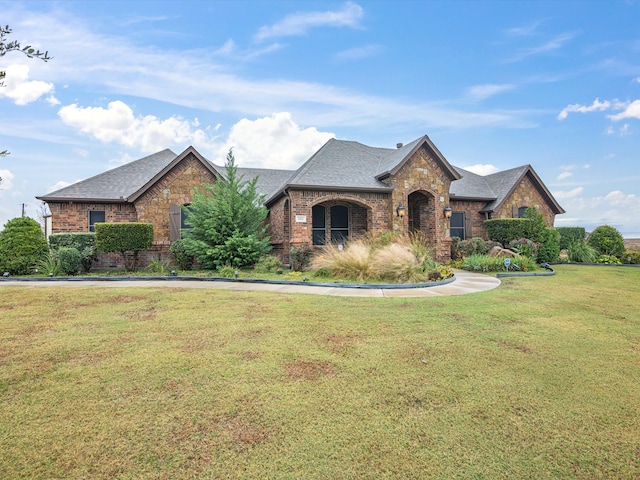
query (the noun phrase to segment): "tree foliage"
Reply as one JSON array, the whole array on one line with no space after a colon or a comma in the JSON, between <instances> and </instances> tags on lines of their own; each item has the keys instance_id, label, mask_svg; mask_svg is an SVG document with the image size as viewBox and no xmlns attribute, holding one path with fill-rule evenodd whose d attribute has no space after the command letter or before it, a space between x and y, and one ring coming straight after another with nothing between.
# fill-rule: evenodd
<instances>
[{"instance_id":1,"label":"tree foliage","mask_svg":"<svg viewBox=\"0 0 640 480\"><path fill-rule=\"evenodd\" d=\"M256 192L257 177L247 180L238 175L233 153L230 149L225 165L225 177L212 184L202 184L201 189L195 188L191 204L185 207L187 213L186 224L193 228L184 234L183 244L188 253L194 256L204 268L214 268L227 265L241 267L255 263L259 258L271 249L267 232L268 226L265 222L268 213L264 204L264 197Z\"/></svg>"},{"instance_id":2,"label":"tree foliage","mask_svg":"<svg viewBox=\"0 0 640 480\"><path fill-rule=\"evenodd\" d=\"M35 266L48 252L48 248L47 243L41 228L37 221L29 217L19 217L8 221L5 225L2 232L0 232L0 270L15 275L24 275L33 273Z\"/></svg>"},{"instance_id":3,"label":"tree foliage","mask_svg":"<svg viewBox=\"0 0 640 480\"><path fill-rule=\"evenodd\" d=\"M46 62L52 58L48 56L48 51L42 52L38 49L33 48L30 44L23 47L19 41L7 41L7 36L12 33L12 29L7 25L3 27L0 26L0 57L2 57L8 53L13 51L22 53L29 58L37 58ZM0 87L4 87L4 79L6 75L6 71L0 70ZM9 152L5 150L0 151L0 156L6 156Z\"/></svg>"},{"instance_id":4,"label":"tree foliage","mask_svg":"<svg viewBox=\"0 0 640 480\"><path fill-rule=\"evenodd\" d=\"M614 256L620 259L624 256L625 250L624 239L618 230L613 227L607 225L603 225L598 227L588 235L587 244L596 249L599 255L605 255Z\"/></svg>"}]
</instances>

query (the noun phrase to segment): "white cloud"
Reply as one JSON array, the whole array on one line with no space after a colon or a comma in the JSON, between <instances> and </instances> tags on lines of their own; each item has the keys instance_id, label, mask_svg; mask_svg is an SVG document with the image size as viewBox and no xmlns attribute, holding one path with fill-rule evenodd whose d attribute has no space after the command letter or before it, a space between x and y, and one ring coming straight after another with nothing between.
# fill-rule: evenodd
<instances>
[{"instance_id":1,"label":"white cloud","mask_svg":"<svg viewBox=\"0 0 640 480\"><path fill-rule=\"evenodd\" d=\"M130 147L137 147L146 152L154 152L177 144L181 145L190 144L202 148L211 148L216 137L210 137L205 130L198 128L199 124L197 120L189 121L173 116L163 120L151 115L143 116L134 116L133 110L122 101L114 101L109 103L106 109L101 107L80 107L75 104L67 105L59 110L58 115L65 124L76 128L83 133L87 134L105 143L117 143Z\"/></svg>"},{"instance_id":2,"label":"white cloud","mask_svg":"<svg viewBox=\"0 0 640 480\"><path fill-rule=\"evenodd\" d=\"M558 35L544 44L524 49L523 49L511 58L506 61L510 62L516 62L524 59L528 57L554 51L564 47L564 45L577 36L578 32L572 32L570 33L565 33Z\"/></svg>"},{"instance_id":3,"label":"white cloud","mask_svg":"<svg viewBox=\"0 0 640 480\"><path fill-rule=\"evenodd\" d=\"M10 65L5 69L6 75L4 82L4 87L0 88L0 98L5 97L13 100L16 105L25 105L35 101L44 95L51 93L54 89L54 84L35 80L29 80L29 67L26 65Z\"/></svg>"},{"instance_id":4,"label":"white cloud","mask_svg":"<svg viewBox=\"0 0 640 480\"><path fill-rule=\"evenodd\" d=\"M640 100L636 100L626 105L624 111L615 115L609 115L608 118L614 121L618 121L627 118L631 118L640 119Z\"/></svg>"},{"instance_id":5,"label":"white cloud","mask_svg":"<svg viewBox=\"0 0 640 480\"><path fill-rule=\"evenodd\" d=\"M562 120L566 119L569 113L577 112L582 113L597 111L602 111L610 109L612 107L612 103L609 101L600 102L597 97L590 106L586 106L578 104L571 104L564 108L558 115L558 120Z\"/></svg>"},{"instance_id":6,"label":"white cloud","mask_svg":"<svg viewBox=\"0 0 640 480\"><path fill-rule=\"evenodd\" d=\"M81 180L76 180L76 182L72 182L72 183L64 181L59 181L52 185L47 188L47 194L61 189L78 182Z\"/></svg>"},{"instance_id":7,"label":"white cloud","mask_svg":"<svg viewBox=\"0 0 640 480\"><path fill-rule=\"evenodd\" d=\"M475 165L460 167L478 175L482 175L483 176L491 174L500 170L497 167L491 164L475 164Z\"/></svg>"},{"instance_id":8,"label":"white cloud","mask_svg":"<svg viewBox=\"0 0 640 480\"><path fill-rule=\"evenodd\" d=\"M583 194L584 188L582 187L577 187L573 189L568 191L559 191L553 192L553 196L558 200L569 199L578 197Z\"/></svg>"},{"instance_id":9,"label":"white cloud","mask_svg":"<svg viewBox=\"0 0 640 480\"><path fill-rule=\"evenodd\" d=\"M302 128L292 120L291 114L287 112L280 112L268 117L261 118L254 120L243 119L233 126L225 143L217 148L216 162L222 165L229 149L233 148L234 156L238 165L244 167L260 167L276 169L294 169L298 167L330 139L334 137L333 133L319 131L315 128Z\"/></svg>"},{"instance_id":10,"label":"white cloud","mask_svg":"<svg viewBox=\"0 0 640 480\"><path fill-rule=\"evenodd\" d=\"M570 177L574 175L569 171L564 171L558 175L557 180L562 180Z\"/></svg>"},{"instance_id":11,"label":"white cloud","mask_svg":"<svg viewBox=\"0 0 640 480\"><path fill-rule=\"evenodd\" d=\"M373 57L381 53L384 49L379 45L365 45L367 46L358 47L345 50L340 52L335 55L336 60L343 61L356 60Z\"/></svg>"},{"instance_id":12,"label":"white cloud","mask_svg":"<svg viewBox=\"0 0 640 480\"><path fill-rule=\"evenodd\" d=\"M582 187L566 192L554 192L554 197L559 200L567 212L566 217L562 216L557 217L556 225L584 226L589 231L600 225L608 224L615 227L624 235L625 233L637 235L640 230L640 197L634 194L628 194L618 190L612 191L602 196L582 197L583 192Z\"/></svg>"},{"instance_id":13,"label":"white cloud","mask_svg":"<svg viewBox=\"0 0 640 480\"><path fill-rule=\"evenodd\" d=\"M0 172L0 177L2 180L0 183L0 192L8 190L12 188L13 184L14 174L10 171L3 168Z\"/></svg>"},{"instance_id":14,"label":"white cloud","mask_svg":"<svg viewBox=\"0 0 640 480\"><path fill-rule=\"evenodd\" d=\"M510 84L485 84L483 85L479 85L469 88L467 93L469 97L475 100L483 100L492 96L514 89L516 85Z\"/></svg>"},{"instance_id":15,"label":"white cloud","mask_svg":"<svg viewBox=\"0 0 640 480\"><path fill-rule=\"evenodd\" d=\"M313 28L326 26L331 27L344 27L357 28L364 12L360 6L349 1L342 10L336 11L321 11L291 14L279 22L273 25L261 27L255 35L253 40L260 42L268 38L305 35L309 30Z\"/></svg>"}]
</instances>

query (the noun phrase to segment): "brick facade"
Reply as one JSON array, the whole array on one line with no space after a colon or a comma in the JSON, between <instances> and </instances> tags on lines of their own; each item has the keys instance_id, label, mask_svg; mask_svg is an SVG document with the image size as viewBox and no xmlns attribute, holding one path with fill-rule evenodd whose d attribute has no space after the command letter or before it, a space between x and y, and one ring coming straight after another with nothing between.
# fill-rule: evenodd
<instances>
[{"instance_id":1,"label":"brick facade","mask_svg":"<svg viewBox=\"0 0 640 480\"><path fill-rule=\"evenodd\" d=\"M458 200L452 199L450 203L453 212L463 212L465 217L465 238L479 237L487 240L487 231L485 223L486 215L480 211L484 207L486 202L470 201Z\"/></svg>"},{"instance_id":2,"label":"brick facade","mask_svg":"<svg viewBox=\"0 0 640 480\"><path fill-rule=\"evenodd\" d=\"M486 238L485 214L480 212L485 205L484 201L450 199L449 192L455 174L438 153L425 143L381 180L390 190L354 191L289 187L269 205L269 234L274 253L288 263L291 246L313 245L313 206L320 205L325 206L326 240L331 240L331 207L343 206L348 208L348 234L350 239L355 239L370 231L423 232L433 247L438 261L443 262L450 259L449 221L444 217L444 208L449 205L453 212L465 212L465 237L470 238L476 236ZM196 153L187 151L171 168L138 195L112 203L59 201L48 201L52 216L52 233L73 232L85 232L89 230L89 211L94 210L104 211L106 222L146 222L154 225L154 246L149 252L139 252L139 265L144 266L154 259L170 260L169 249L171 238L170 207L191 203L194 187L215 182L217 178L207 163ZM553 225L555 214L551 202L534 176L528 172L492 216L496 218L509 218L517 215L518 207L537 207L548 225ZM116 268L122 265L121 255L101 254L95 268ZM404 217L397 216L396 209L400 205L404 206Z\"/></svg>"}]
</instances>

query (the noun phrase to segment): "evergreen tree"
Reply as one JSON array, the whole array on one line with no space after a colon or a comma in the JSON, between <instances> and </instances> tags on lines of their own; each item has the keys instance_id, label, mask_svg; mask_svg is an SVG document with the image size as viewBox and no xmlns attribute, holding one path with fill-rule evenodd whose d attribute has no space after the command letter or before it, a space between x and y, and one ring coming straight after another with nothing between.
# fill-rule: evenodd
<instances>
[{"instance_id":1,"label":"evergreen tree","mask_svg":"<svg viewBox=\"0 0 640 480\"><path fill-rule=\"evenodd\" d=\"M31 218L27 217L19 217L8 221L0 233L0 272L8 272L13 275L25 275L33 273L35 267L38 261L42 259L49 251L46 239L38 222Z\"/></svg>"},{"instance_id":2,"label":"evergreen tree","mask_svg":"<svg viewBox=\"0 0 640 480\"><path fill-rule=\"evenodd\" d=\"M265 221L268 212L264 204L264 196L258 194L256 190L257 177L246 182L243 176L238 176L233 154L230 149L225 165L225 178L217 181L213 184L202 184L202 190L195 188L193 199L190 205L184 207L187 213L186 224L192 227L184 236L183 243L187 252L195 257L206 268L216 268L227 265L241 267L255 263L259 258L271 249L267 232L268 226Z\"/></svg>"}]
</instances>

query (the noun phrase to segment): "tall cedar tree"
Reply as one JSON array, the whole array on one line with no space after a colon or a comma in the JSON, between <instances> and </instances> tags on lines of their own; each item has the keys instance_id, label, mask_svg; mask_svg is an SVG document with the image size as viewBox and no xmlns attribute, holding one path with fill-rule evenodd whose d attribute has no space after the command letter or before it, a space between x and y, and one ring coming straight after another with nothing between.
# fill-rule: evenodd
<instances>
[{"instance_id":1,"label":"tall cedar tree","mask_svg":"<svg viewBox=\"0 0 640 480\"><path fill-rule=\"evenodd\" d=\"M225 178L217 180L214 184L202 184L202 190L195 188L191 204L183 207L187 214L185 223L192 228L184 233L183 244L188 253L192 255L206 268L216 268L228 265L235 267L241 267L253 264L263 255L271 249L267 232L268 226L265 221L268 212L264 204L264 196L257 193L256 188L258 177L248 181L238 175L232 150L229 150L225 165Z\"/></svg>"}]
</instances>

